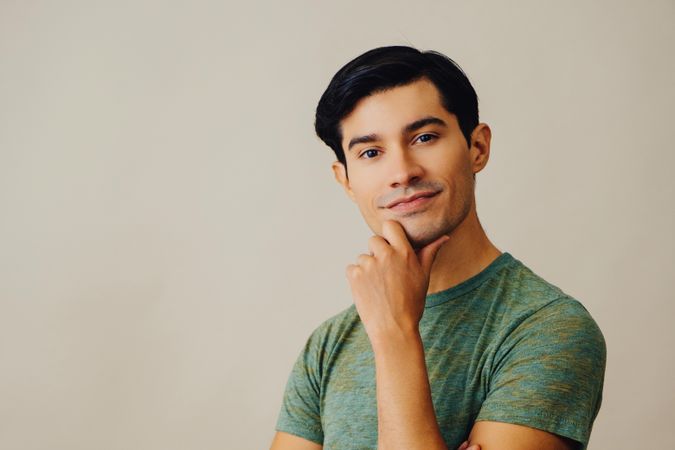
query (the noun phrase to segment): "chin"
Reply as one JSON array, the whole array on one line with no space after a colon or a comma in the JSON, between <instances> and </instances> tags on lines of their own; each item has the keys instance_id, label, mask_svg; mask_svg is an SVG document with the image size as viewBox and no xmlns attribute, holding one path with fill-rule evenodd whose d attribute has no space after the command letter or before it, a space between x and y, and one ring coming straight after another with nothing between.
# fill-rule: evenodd
<instances>
[{"instance_id":1,"label":"chin","mask_svg":"<svg viewBox=\"0 0 675 450\"><path fill-rule=\"evenodd\" d=\"M441 236L440 234L431 238L413 239L409 239L412 248L416 251L420 250L421 249L434 241Z\"/></svg>"},{"instance_id":2,"label":"chin","mask_svg":"<svg viewBox=\"0 0 675 450\"><path fill-rule=\"evenodd\" d=\"M404 229L410 243L414 250L418 250L433 242L444 234L448 234L442 229L431 229L423 227L418 227L407 225L402 223Z\"/></svg>"}]
</instances>

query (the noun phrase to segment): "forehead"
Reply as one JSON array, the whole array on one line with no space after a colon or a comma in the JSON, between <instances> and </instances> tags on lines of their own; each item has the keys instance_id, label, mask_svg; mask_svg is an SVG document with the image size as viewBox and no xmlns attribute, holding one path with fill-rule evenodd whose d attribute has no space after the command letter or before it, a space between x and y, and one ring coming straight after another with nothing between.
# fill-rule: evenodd
<instances>
[{"instance_id":1,"label":"forehead","mask_svg":"<svg viewBox=\"0 0 675 450\"><path fill-rule=\"evenodd\" d=\"M356 105L353 111L341 120L342 140L343 149L352 137L370 134L386 135L399 133L402 126L423 117L431 115L449 119L451 115L442 105L442 100L440 92L430 80L424 78L406 85L399 86L373 94L360 100Z\"/></svg>"}]
</instances>

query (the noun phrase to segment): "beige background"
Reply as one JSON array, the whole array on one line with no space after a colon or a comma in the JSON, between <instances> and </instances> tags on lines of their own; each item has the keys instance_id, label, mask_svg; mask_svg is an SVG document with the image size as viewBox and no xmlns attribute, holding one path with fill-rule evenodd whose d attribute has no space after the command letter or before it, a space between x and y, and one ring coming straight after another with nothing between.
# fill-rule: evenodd
<instances>
[{"instance_id":1,"label":"beige background","mask_svg":"<svg viewBox=\"0 0 675 450\"><path fill-rule=\"evenodd\" d=\"M671 448L675 439L673 288L675 241L673 110L675 102L675 2L577 1L266 2L53 1L0 0L0 449L64 449L260 449L269 446L287 375L308 334L322 321L352 304L344 268L366 249L370 234L359 213L331 177L332 152L313 135L313 109L334 72L350 59L377 45L404 44L445 52L464 68L478 91L482 120L493 126L492 154L487 168L477 176L478 214L493 242L584 303L599 324L609 345L605 398L592 435L591 449Z\"/></svg>"}]
</instances>

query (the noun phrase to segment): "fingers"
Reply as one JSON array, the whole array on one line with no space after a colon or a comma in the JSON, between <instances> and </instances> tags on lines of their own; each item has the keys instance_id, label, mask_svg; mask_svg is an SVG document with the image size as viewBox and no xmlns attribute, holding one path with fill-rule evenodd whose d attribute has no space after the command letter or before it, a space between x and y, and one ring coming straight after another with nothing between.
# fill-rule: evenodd
<instances>
[{"instance_id":1,"label":"fingers","mask_svg":"<svg viewBox=\"0 0 675 450\"><path fill-rule=\"evenodd\" d=\"M370 255L362 254L360 254L357 259L357 265L364 267L366 267L370 264L374 262L374 256Z\"/></svg>"},{"instance_id":2,"label":"fingers","mask_svg":"<svg viewBox=\"0 0 675 450\"><path fill-rule=\"evenodd\" d=\"M480 446L476 444L469 446L469 442L468 441L464 441L458 448L458 450L480 450Z\"/></svg>"},{"instance_id":3,"label":"fingers","mask_svg":"<svg viewBox=\"0 0 675 450\"><path fill-rule=\"evenodd\" d=\"M373 255L361 254L357 258L356 263L347 265L345 272L348 279L352 279L359 275L363 273L363 269L367 269L375 262L375 258Z\"/></svg>"},{"instance_id":4,"label":"fingers","mask_svg":"<svg viewBox=\"0 0 675 450\"><path fill-rule=\"evenodd\" d=\"M382 235L389 243L393 247L398 251L405 253L414 252L403 227L399 222L390 219L384 221L382 224Z\"/></svg>"},{"instance_id":5,"label":"fingers","mask_svg":"<svg viewBox=\"0 0 675 450\"><path fill-rule=\"evenodd\" d=\"M375 235L369 239L368 244L371 256L381 255L392 249L386 239L379 235Z\"/></svg>"},{"instance_id":6,"label":"fingers","mask_svg":"<svg viewBox=\"0 0 675 450\"><path fill-rule=\"evenodd\" d=\"M433 242L429 244L419 251L418 255L420 262L426 273L429 273L434 260L440 248L443 244L449 240L449 237L446 235L442 235L437 239Z\"/></svg>"}]
</instances>

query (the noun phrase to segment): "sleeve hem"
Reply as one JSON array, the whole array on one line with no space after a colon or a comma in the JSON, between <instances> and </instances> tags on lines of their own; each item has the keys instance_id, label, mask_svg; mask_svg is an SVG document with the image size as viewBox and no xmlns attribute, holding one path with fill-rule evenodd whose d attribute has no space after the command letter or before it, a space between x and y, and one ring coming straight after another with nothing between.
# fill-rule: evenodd
<instances>
[{"instance_id":1,"label":"sleeve hem","mask_svg":"<svg viewBox=\"0 0 675 450\"><path fill-rule=\"evenodd\" d=\"M531 415L517 415L506 413L490 412L492 413L479 414L474 421L489 421L491 420L527 426L535 428L564 437L569 438L581 443L584 450L587 446L590 436L590 431L585 431L585 428L577 422L570 420L544 412L536 412Z\"/></svg>"},{"instance_id":2,"label":"sleeve hem","mask_svg":"<svg viewBox=\"0 0 675 450\"><path fill-rule=\"evenodd\" d=\"M323 445L323 432L309 428L305 426L294 425L284 424L278 424L275 428L276 431L280 431L288 433L311 441L320 445Z\"/></svg>"}]
</instances>

